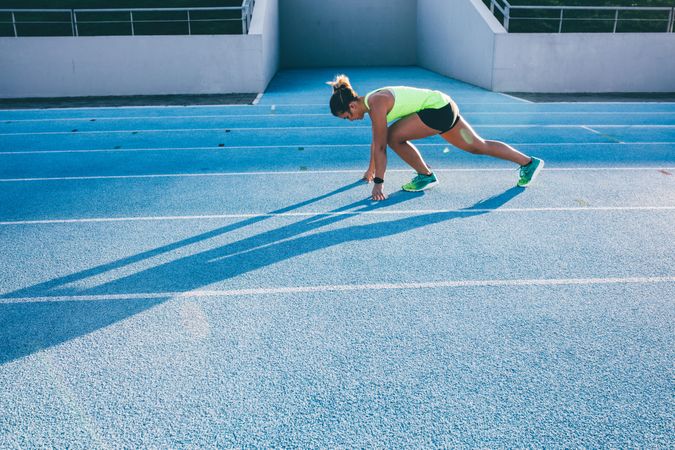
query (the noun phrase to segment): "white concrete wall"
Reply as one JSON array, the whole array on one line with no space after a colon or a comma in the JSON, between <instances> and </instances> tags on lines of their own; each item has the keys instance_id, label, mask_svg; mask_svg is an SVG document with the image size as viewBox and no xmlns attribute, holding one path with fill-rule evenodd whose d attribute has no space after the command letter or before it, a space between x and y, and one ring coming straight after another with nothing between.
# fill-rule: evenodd
<instances>
[{"instance_id":1,"label":"white concrete wall","mask_svg":"<svg viewBox=\"0 0 675 450\"><path fill-rule=\"evenodd\" d=\"M262 58L261 74L262 78L258 89L250 92L263 92L268 84L277 72L280 62L279 8L278 0L256 0L254 13L249 31L249 37L254 36L259 36L261 40Z\"/></svg>"},{"instance_id":2,"label":"white concrete wall","mask_svg":"<svg viewBox=\"0 0 675 450\"><path fill-rule=\"evenodd\" d=\"M417 47L418 65L444 75L488 89L492 88L494 46L496 34L506 32L497 20L482 4L480 0L418 0L417 15L417 28L418 32Z\"/></svg>"},{"instance_id":3,"label":"white concrete wall","mask_svg":"<svg viewBox=\"0 0 675 450\"><path fill-rule=\"evenodd\" d=\"M288 68L338 66L363 66L416 65L416 0L280 0L281 48L281 67Z\"/></svg>"},{"instance_id":4,"label":"white concrete wall","mask_svg":"<svg viewBox=\"0 0 675 450\"><path fill-rule=\"evenodd\" d=\"M495 91L551 92L675 92L675 34L657 33L631 34L508 34L480 0L257 0L249 36L151 36L0 38L0 98L126 95L194 94L263 91L279 67L416 65Z\"/></svg>"},{"instance_id":5,"label":"white concrete wall","mask_svg":"<svg viewBox=\"0 0 675 450\"><path fill-rule=\"evenodd\" d=\"M132 95L191 94L262 92L278 68L278 27L277 0L257 0L250 35L162 36L57 37L0 38L0 98Z\"/></svg>"},{"instance_id":6,"label":"white concrete wall","mask_svg":"<svg viewBox=\"0 0 675 450\"><path fill-rule=\"evenodd\" d=\"M606 34L602 33L584 34L563 33L559 34L502 34L496 36L495 54L492 90L509 92L675 92L675 33L628 33Z\"/></svg>"},{"instance_id":7,"label":"white concrete wall","mask_svg":"<svg viewBox=\"0 0 675 450\"><path fill-rule=\"evenodd\" d=\"M675 92L675 33L643 33L529 34L507 33L480 0L418 0L418 64L433 71L492 90L504 92L547 92L552 93L595 92Z\"/></svg>"}]
</instances>

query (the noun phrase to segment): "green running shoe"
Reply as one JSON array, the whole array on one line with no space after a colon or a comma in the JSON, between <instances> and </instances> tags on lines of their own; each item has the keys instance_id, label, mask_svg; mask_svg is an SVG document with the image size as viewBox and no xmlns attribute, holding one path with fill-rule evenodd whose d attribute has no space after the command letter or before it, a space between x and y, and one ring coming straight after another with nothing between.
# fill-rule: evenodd
<instances>
[{"instance_id":1,"label":"green running shoe","mask_svg":"<svg viewBox=\"0 0 675 450\"><path fill-rule=\"evenodd\" d=\"M439 183L438 182L434 174L432 172L430 175L420 174L415 177L408 183L402 186L403 191L416 192L421 191L427 189L429 189Z\"/></svg>"},{"instance_id":2,"label":"green running shoe","mask_svg":"<svg viewBox=\"0 0 675 450\"><path fill-rule=\"evenodd\" d=\"M532 157L532 161L528 164L520 167L520 177L517 183L517 186L522 187L526 187L530 185L535 179L541 170L544 166L544 161L538 158Z\"/></svg>"}]
</instances>

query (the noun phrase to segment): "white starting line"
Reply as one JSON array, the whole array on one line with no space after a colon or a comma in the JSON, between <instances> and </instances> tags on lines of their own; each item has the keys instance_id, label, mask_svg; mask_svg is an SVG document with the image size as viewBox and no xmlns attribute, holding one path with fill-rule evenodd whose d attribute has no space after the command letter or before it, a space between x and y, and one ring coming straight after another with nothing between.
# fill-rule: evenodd
<instances>
[{"instance_id":1,"label":"white starting line","mask_svg":"<svg viewBox=\"0 0 675 450\"><path fill-rule=\"evenodd\" d=\"M665 211L675 211L675 206L608 206L602 207L582 206L580 207L552 207L530 208L480 208L425 210L378 210L326 211L271 213L227 214L205 215L169 216L116 217L100 218L56 219L11 221L1 221L0 226L53 224L84 223L126 222L151 221L207 220L212 219L248 219L274 217L278 218L289 217L325 217L371 215L377 216L446 214L471 215L490 213L521 213L544 212L604 212Z\"/></svg>"},{"instance_id":2,"label":"white starting line","mask_svg":"<svg viewBox=\"0 0 675 450\"><path fill-rule=\"evenodd\" d=\"M125 294L92 295L49 296L10 298L0 298L0 304L34 303L41 302L96 301L169 299L192 298L247 296L283 294L290 294L376 290L400 290L454 288L533 286L597 285L620 284L640 284L671 283L675 282L675 276L658 277L595 278L535 279L487 280L469 280L403 283L362 284L306 286L219 290L197 290L181 292L156 292Z\"/></svg>"}]
</instances>

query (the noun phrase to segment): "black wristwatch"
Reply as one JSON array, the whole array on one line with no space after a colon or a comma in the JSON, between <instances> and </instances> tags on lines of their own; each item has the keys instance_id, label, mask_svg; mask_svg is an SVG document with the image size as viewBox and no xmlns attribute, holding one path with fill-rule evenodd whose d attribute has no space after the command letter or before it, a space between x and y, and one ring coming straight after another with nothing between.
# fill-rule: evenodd
<instances>
[{"instance_id":1,"label":"black wristwatch","mask_svg":"<svg viewBox=\"0 0 675 450\"><path fill-rule=\"evenodd\" d=\"M384 183L384 179L378 177L374 177L373 182L376 184L380 184Z\"/></svg>"}]
</instances>

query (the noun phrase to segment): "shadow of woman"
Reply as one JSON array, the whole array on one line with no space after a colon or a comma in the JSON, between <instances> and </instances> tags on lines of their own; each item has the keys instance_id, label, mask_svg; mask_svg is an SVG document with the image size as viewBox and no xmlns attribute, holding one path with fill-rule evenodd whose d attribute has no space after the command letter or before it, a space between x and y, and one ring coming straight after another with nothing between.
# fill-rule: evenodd
<instances>
[{"instance_id":1,"label":"shadow of woman","mask_svg":"<svg viewBox=\"0 0 675 450\"><path fill-rule=\"evenodd\" d=\"M317 230L333 225L352 217L387 208L419 197L424 194L393 193L389 201L376 203L366 200L355 202L329 212L320 214L213 249L175 260L87 290L57 289L66 284L198 242L257 223L268 217L256 217L143 253L23 289L0 297L0 365L94 331L144 311L170 299L173 293L193 290L292 258L352 241L377 239L406 232L448 220L488 213L500 207L523 191L519 188L512 188L500 194L460 210L435 212L362 225L353 225L317 232ZM132 300L106 299L94 301L11 301L25 296L62 296L64 291L69 295L119 295L135 293L140 294ZM283 212L326 198L327 194L278 211ZM333 191L330 196L361 184L354 183ZM152 296L144 297L150 291Z\"/></svg>"},{"instance_id":2,"label":"shadow of woman","mask_svg":"<svg viewBox=\"0 0 675 450\"><path fill-rule=\"evenodd\" d=\"M75 283L152 258L250 226L265 221L276 215L285 214L363 185L363 181L357 181L324 194L265 214L253 217L182 240L133 255L93 267L88 269L40 283L0 295L0 299L7 298L20 298L81 295L83 291L67 286Z\"/></svg>"},{"instance_id":3,"label":"shadow of woman","mask_svg":"<svg viewBox=\"0 0 675 450\"><path fill-rule=\"evenodd\" d=\"M0 365L86 334L87 334L144 311L168 300L170 296L153 295L146 298L140 296L131 300L119 299L102 299L91 301L73 299L65 301L50 301L49 297L84 295L85 291L72 286L77 283L136 263L263 222L276 215L291 212L362 185L363 181L357 181L316 197L265 214L247 219L169 244L71 274L0 295Z\"/></svg>"},{"instance_id":4,"label":"shadow of woman","mask_svg":"<svg viewBox=\"0 0 675 450\"><path fill-rule=\"evenodd\" d=\"M141 294L151 292L170 293L191 291L302 255L336 246L352 241L373 240L403 233L453 219L469 217L488 213L500 207L522 192L522 188L514 187L498 195L482 200L471 206L460 210L434 212L415 215L388 221L380 221L364 225L353 225L316 232L321 228L335 225L351 217L386 208L420 197L423 193L394 193L387 202L375 203L365 200L353 203L324 214L318 214L309 218L222 246L178 259L101 285L86 291L85 295L105 295L124 293Z\"/></svg>"}]
</instances>

